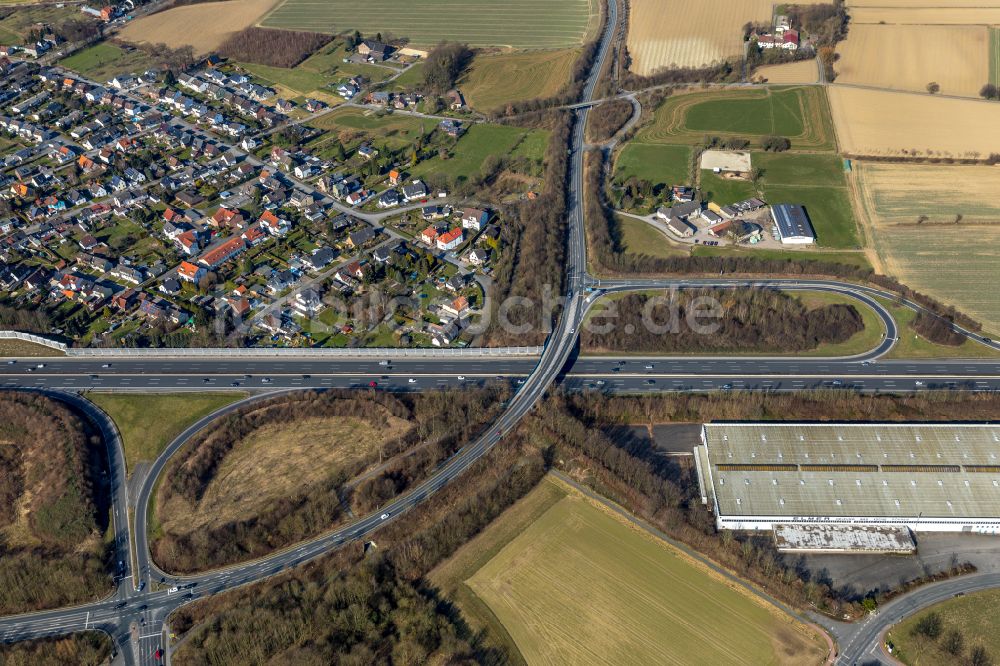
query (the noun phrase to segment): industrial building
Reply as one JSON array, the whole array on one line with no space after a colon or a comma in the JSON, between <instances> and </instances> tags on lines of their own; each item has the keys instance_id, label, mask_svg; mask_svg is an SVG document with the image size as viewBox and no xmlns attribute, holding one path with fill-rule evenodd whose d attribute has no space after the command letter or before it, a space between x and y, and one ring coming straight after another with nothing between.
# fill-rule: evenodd
<instances>
[{"instance_id":1,"label":"industrial building","mask_svg":"<svg viewBox=\"0 0 1000 666\"><path fill-rule=\"evenodd\" d=\"M773 423L765 424L707 424L702 429L702 444L694 449L702 502L714 512L718 529L769 530L782 525L874 526L924 531L955 531L1000 534L1000 425L976 424L823 424Z\"/></svg>"},{"instance_id":2,"label":"industrial building","mask_svg":"<svg viewBox=\"0 0 1000 666\"><path fill-rule=\"evenodd\" d=\"M776 204L771 206L771 215L779 238L782 244L810 244L816 242L815 233L806 211L801 205L785 204Z\"/></svg>"}]
</instances>

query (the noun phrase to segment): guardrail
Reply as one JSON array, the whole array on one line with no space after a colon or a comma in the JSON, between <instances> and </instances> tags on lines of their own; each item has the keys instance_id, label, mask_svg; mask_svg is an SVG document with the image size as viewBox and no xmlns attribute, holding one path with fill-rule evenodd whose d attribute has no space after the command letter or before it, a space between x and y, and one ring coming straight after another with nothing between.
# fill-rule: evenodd
<instances>
[{"instance_id":1,"label":"guardrail","mask_svg":"<svg viewBox=\"0 0 1000 666\"><path fill-rule=\"evenodd\" d=\"M539 356L544 348L540 346L506 347L442 348L261 348L254 347L242 348L72 348L63 343L30 333L0 330L0 340L13 339L41 345L64 352L67 356L88 358L101 357L129 358L134 357L228 357L236 358L257 357L383 358L388 357L470 358L484 357Z\"/></svg>"},{"instance_id":2,"label":"guardrail","mask_svg":"<svg viewBox=\"0 0 1000 666\"><path fill-rule=\"evenodd\" d=\"M215 357L219 358L276 357L332 358L345 357L381 358L404 357L451 358L503 357L508 356L539 356L542 351L542 347L453 348L432 349L424 348L359 348L355 349L333 348L251 348L71 348L66 350L67 355L73 357Z\"/></svg>"},{"instance_id":3,"label":"guardrail","mask_svg":"<svg viewBox=\"0 0 1000 666\"><path fill-rule=\"evenodd\" d=\"M68 348L66 344L49 339L38 335L16 331L12 331L0 330L0 340L18 340L32 343L58 350L63 352L67 352Z\"/></svg>"}]
</instances>

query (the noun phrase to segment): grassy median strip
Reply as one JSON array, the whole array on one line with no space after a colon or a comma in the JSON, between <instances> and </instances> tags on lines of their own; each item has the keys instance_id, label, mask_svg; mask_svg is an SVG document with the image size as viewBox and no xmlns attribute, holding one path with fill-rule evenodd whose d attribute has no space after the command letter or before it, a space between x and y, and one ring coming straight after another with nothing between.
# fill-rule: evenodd
<instances>
[{"instance_id":1,"label":"grassy median strip","mask_svg":"<svg viewBox=\"0 0 1000 666\"><path fill-rule=\"evenodd\" d=\"M107 413L117 425L123 439L127 468L129 475L138 462L152 462L168 444L186 428L199 419L231 403L246 397L245 393L238 392L226 393L140 394L128 394L89 392L86 397Z\"/></svg>"}]
</instances>

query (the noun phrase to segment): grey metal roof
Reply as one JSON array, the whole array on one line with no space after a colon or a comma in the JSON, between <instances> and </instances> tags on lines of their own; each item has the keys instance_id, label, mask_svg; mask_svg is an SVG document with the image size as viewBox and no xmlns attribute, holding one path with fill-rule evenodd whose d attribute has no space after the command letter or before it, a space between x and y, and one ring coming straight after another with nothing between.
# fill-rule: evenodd
<instances>
[{"instance_id":1,"label":"grey metal roof","mask_svg":"<svg viewBox=\"0 0 1000 666\"><path fill-rule=\"evenodd\" d=\"M815 233L805 210L802 206L791 204L774 204L772 208L772 216L778 228L779 233L782 238L799 237L815 238Z\"/></svg>"}]
</instances>

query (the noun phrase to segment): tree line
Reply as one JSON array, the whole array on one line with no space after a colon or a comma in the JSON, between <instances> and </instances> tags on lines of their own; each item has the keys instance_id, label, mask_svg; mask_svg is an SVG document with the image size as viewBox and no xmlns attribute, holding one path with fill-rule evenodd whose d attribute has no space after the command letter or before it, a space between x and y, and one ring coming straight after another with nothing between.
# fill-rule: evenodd
<instances>
[{"instance_id":1,"label":"tree line","mask_svg":"<svg viewBox=\"0 0 1000 666\"><path fill-rule=\"evenodd\" d=\"M379 530L368 545L353 543L294 570L254 585L207 598L179 609L172 619L172 629L186 636L174 657L180 663L193 664L250 663L329 663L366 665L373 663L469 663L498 664L510 662L510 657L469 628L458 610L428 584L425 575L536 485L545 472L547 458L528 432L519 428L472 466L466 473L435 493L435 498L408 511L405 521L390 522Z\"/></svg>"},{"instance_id":2,"label":"tree line","mask_svg":"<svg viewBox=\"0 0 1000 666\"><path fill-rule=\"evenodd\" d=\"M852 304L831 304L808 310L799 299L777 290L744 289L720 290L708 288L682 291L655 299L649 294L629 294L611 303L618 316L606 318L597 313L591 317L591 325L581 330L581 344L591 350L678 353L694 352L803 351L815 349L821 344L844 342L865 328L862 319ZM718 317L704 317L698 305L705 303L719 304ZM707 334L696 329L701 326L711 326L714 332ZM646 324L673 329L665 334ZM602 324L611 330L603 331Z\"/></svg>"},{"instance_id":3,"label":"tree line","mask_svg":"<svg viewBox=\"0 0 1000 666\"><path fill-rule=\"evenodd\" d=\"M602 143L611 139L616 133L622 129L632 116L633 112L633 106L629 100L619 99L603 103L591 110L588 115L587 132L587 140L592 143Z\"/></svg>"},{"instance_id":4,"label":"tree line","mask_svg":"<svg viewBox=\"0 0 1000 666\"><path fill-rule=\"evenodd\" d=\"M331 35L313 32L270 29L251 26L235 33L219 46L219 54L234 60L260 64L275 67L290 68L300 63L310 55L333 40Z\"/></svg>"},{"instance_id":5,"label":"tree line","mask_svg":"<svg viewBox=\"0 0 1000 666\"><path fill-rule=\"evenodd\" d=\"M96 428L65 405L42 395L3 391L0 395L0 529L18 526L27 532L23 539L8 535L0 537L0 612L13 613L52 607L88 600L108 591L111 581L108 573L113 555L109 544L102 543L101 537L108 528L109 495L106 482L107 454Z\"/></svg>"},{"instance_id":6,"label":"tree line","mask_svg":"<svg viewBox=\"0 0 1000 666\"><path fill-rule=\"evenodd\" d=\"M415 426L402 435L381 443L377 449L336 466L319 482L298 487L286 496L272 498L256 512L214 528L182 533L165 530L151 542L151 551L158 564L169 571L192 572L254 558L320 533L343 520L343 503L350 503L358 513L365 512L395 496L423 478L497 415L508 396L507 387L499 385L478 390L431 392L402 396L381 392L362 394L347 391L309 392L252 404L225 417L198 434L169 464L157 498L157 507L178 506L178 499L194 511L233 448L262 427L309 418L350 417L363 420L376 428L384 427L386 414L410 421ZM355 487L349 481L383 461L378 472Z\"/></svg>"}]
</instances>

